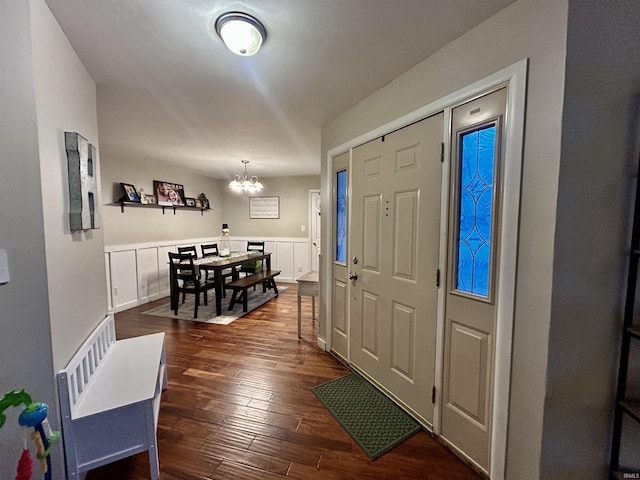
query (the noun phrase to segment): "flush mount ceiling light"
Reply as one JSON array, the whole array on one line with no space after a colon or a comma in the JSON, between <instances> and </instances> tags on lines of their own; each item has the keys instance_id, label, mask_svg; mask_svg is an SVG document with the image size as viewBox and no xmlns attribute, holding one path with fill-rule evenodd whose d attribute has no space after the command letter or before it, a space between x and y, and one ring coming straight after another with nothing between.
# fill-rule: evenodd
<instances>
[{"instance_id":1,"label":"flush mount ceiling light","mask_svg":"<svg viewBox=\"0 0 640 480\"><path fill-rule=\"evenodd\" d=\"M215 30L224 42L228 49L234 53L241 56L251 56L258 52L262 44L266 39L266 31L263 25L255 18L247 14L239 12L228 12L219 16L215 23Z\"/></svg>"},{"instance_id":2,"label":"flush mount ceiling light","mask_svg":"<svg viewBox=\"0 0 640 480\"><path fill-rule=\"evenodd\" d=\"M244 176L236 175L234 179L229 183L229 187L234 190L238 192L243 192L251 194L259 191L263 189L263 185L259 180L257 176L249 177L247 171L247 164L250 162L247 160L241 160L244 165Z\"/></svg>"}]
</instances>

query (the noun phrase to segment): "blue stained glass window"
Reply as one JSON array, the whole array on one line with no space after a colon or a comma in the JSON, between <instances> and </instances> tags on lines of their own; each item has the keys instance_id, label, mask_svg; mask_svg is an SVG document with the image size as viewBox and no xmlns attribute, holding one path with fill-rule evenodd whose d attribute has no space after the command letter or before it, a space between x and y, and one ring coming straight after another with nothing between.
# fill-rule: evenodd
<instances>
[{"instance_id":1,"label":"blue stained glass window","mask_svg":"<svg viewBox=\"0 0 640 480\"><path fill-rule=\"evenodd\" d=\"M335 241L336 247L336 253L335 260L338 262L346 263L347 235L347 170L337 172L336 177L336 227L335 231L336 237Z\"/></svg>"},{"instance_id":2,"label":"blue stained glass window","mask_svg":"<svg viewBox=\"0 0 640 480\"><path fill-rule=\"evenodd\" d=\"M457 290L484 297L488 297L489 290L490 264L492 241L493 205L496 124L462 134L460 141L460 158L458 238L457 243L458 250L456 284Z\"/></svg>"}]
</instances>

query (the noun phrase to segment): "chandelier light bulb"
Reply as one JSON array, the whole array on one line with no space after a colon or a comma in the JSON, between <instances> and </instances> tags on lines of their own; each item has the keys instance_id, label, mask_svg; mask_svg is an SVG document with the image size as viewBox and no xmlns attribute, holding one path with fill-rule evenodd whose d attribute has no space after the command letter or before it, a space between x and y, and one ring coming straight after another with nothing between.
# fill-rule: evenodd
<instances>
[{"instance_id":1,"label":"chandelier light bulb","mask_svg":"<svg viewBox=\"0 0 640 480\"><path fill-rule=\"evenodd\" d=\"M230 188L237 192L243 192L248 194L252 194L258 192L264 188L263 184L259 180L257 176L248 176L247 168L248 160L243 160L242 162L245 168L244 175L242 176L236 174L234 178L229 184Z\"/></svg>"}]
</instances>

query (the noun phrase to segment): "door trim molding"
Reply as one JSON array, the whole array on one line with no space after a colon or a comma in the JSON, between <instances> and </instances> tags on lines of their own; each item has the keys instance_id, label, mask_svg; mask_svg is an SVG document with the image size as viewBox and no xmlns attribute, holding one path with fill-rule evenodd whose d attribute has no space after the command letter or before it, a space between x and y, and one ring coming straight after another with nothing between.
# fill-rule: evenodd
<instances>
[{"instance_id":1,"label":"door trim molding","mask_svg":"<svg viewBox=\"0 0 640 480\"><path fill-rule=\"evenodd\" d=\"M308 192L309 213L308 224L309 254L309 263L310 269L313 264L313 258L315 246L313 245L312 230L312 225L314 214L315 209L312 203L313 194L316 193L320 195L320 199L322 202L322 195L320 189L310 189ZM321 241L322 243L322 230L320 233ZM320 268L320 263L318 265Z\"/></svg>"},{"instance_id":2,"label":"door trim molding","mask_svg":"<svg viewBox=\"0 0 640 480\"><path fill-rule=\"evenodd\" d=\"M323 193L323 205L331 205L334 184L333 175L333 158L352 149L357 146L439 112L449 110L453 107L501 86L508 86L503 204L501 232L502 246L500 254L495 348L491 446L489 474L493 480L505 479L508 419L513 325L515 304L515 289L518 242L518 226L525 112L528 59L525 58L461 89L327 151L327 187ZM437 331L436 364L437 381L441 384L444 318L444 307L440 306ZM324 341L319 331L318 345L330 351L331 313L331 294L326 297ZM334 220L332 210L328 208L326 224L328 228L323 233L323 250L333 244L330 231ZM435 403L434 432L438 434L441 398ZM331 271L331 255L325 255L323 263L325 273ZM328 274L323 282L324 292L331 292ZM450 138L443 138L446 155L450 150ZM451 133L445 124L445 135ZM437 385L438 391L442 392L441 385ZM440 265L443 272L446 265Z\"/></svg>"}]
</instances>

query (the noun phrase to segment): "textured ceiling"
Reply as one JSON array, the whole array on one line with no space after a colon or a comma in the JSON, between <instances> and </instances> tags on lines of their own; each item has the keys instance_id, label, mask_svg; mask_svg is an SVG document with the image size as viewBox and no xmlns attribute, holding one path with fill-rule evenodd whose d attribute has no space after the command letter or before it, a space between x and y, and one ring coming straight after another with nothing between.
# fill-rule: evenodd
<instances>
[{"instance_id":1,"label":"textured ceiling","mask_svg":"<svg viewBox=\"0 0 640 480\"><path fill-rule=\"evenodd\" d=\"M45 0L97 85L100 155L169 161L215 178L229 178L242 169L241 159L250 160L249 173L260 177L320 174L320 132L321 126L510 3L512 0L253 0L240 1L186 0ZM242 11L254 15L266 26L268 38L259 53L252 57L239 57L228 51L211 26L224 11Z\"/></svg>"}]
</instances>

